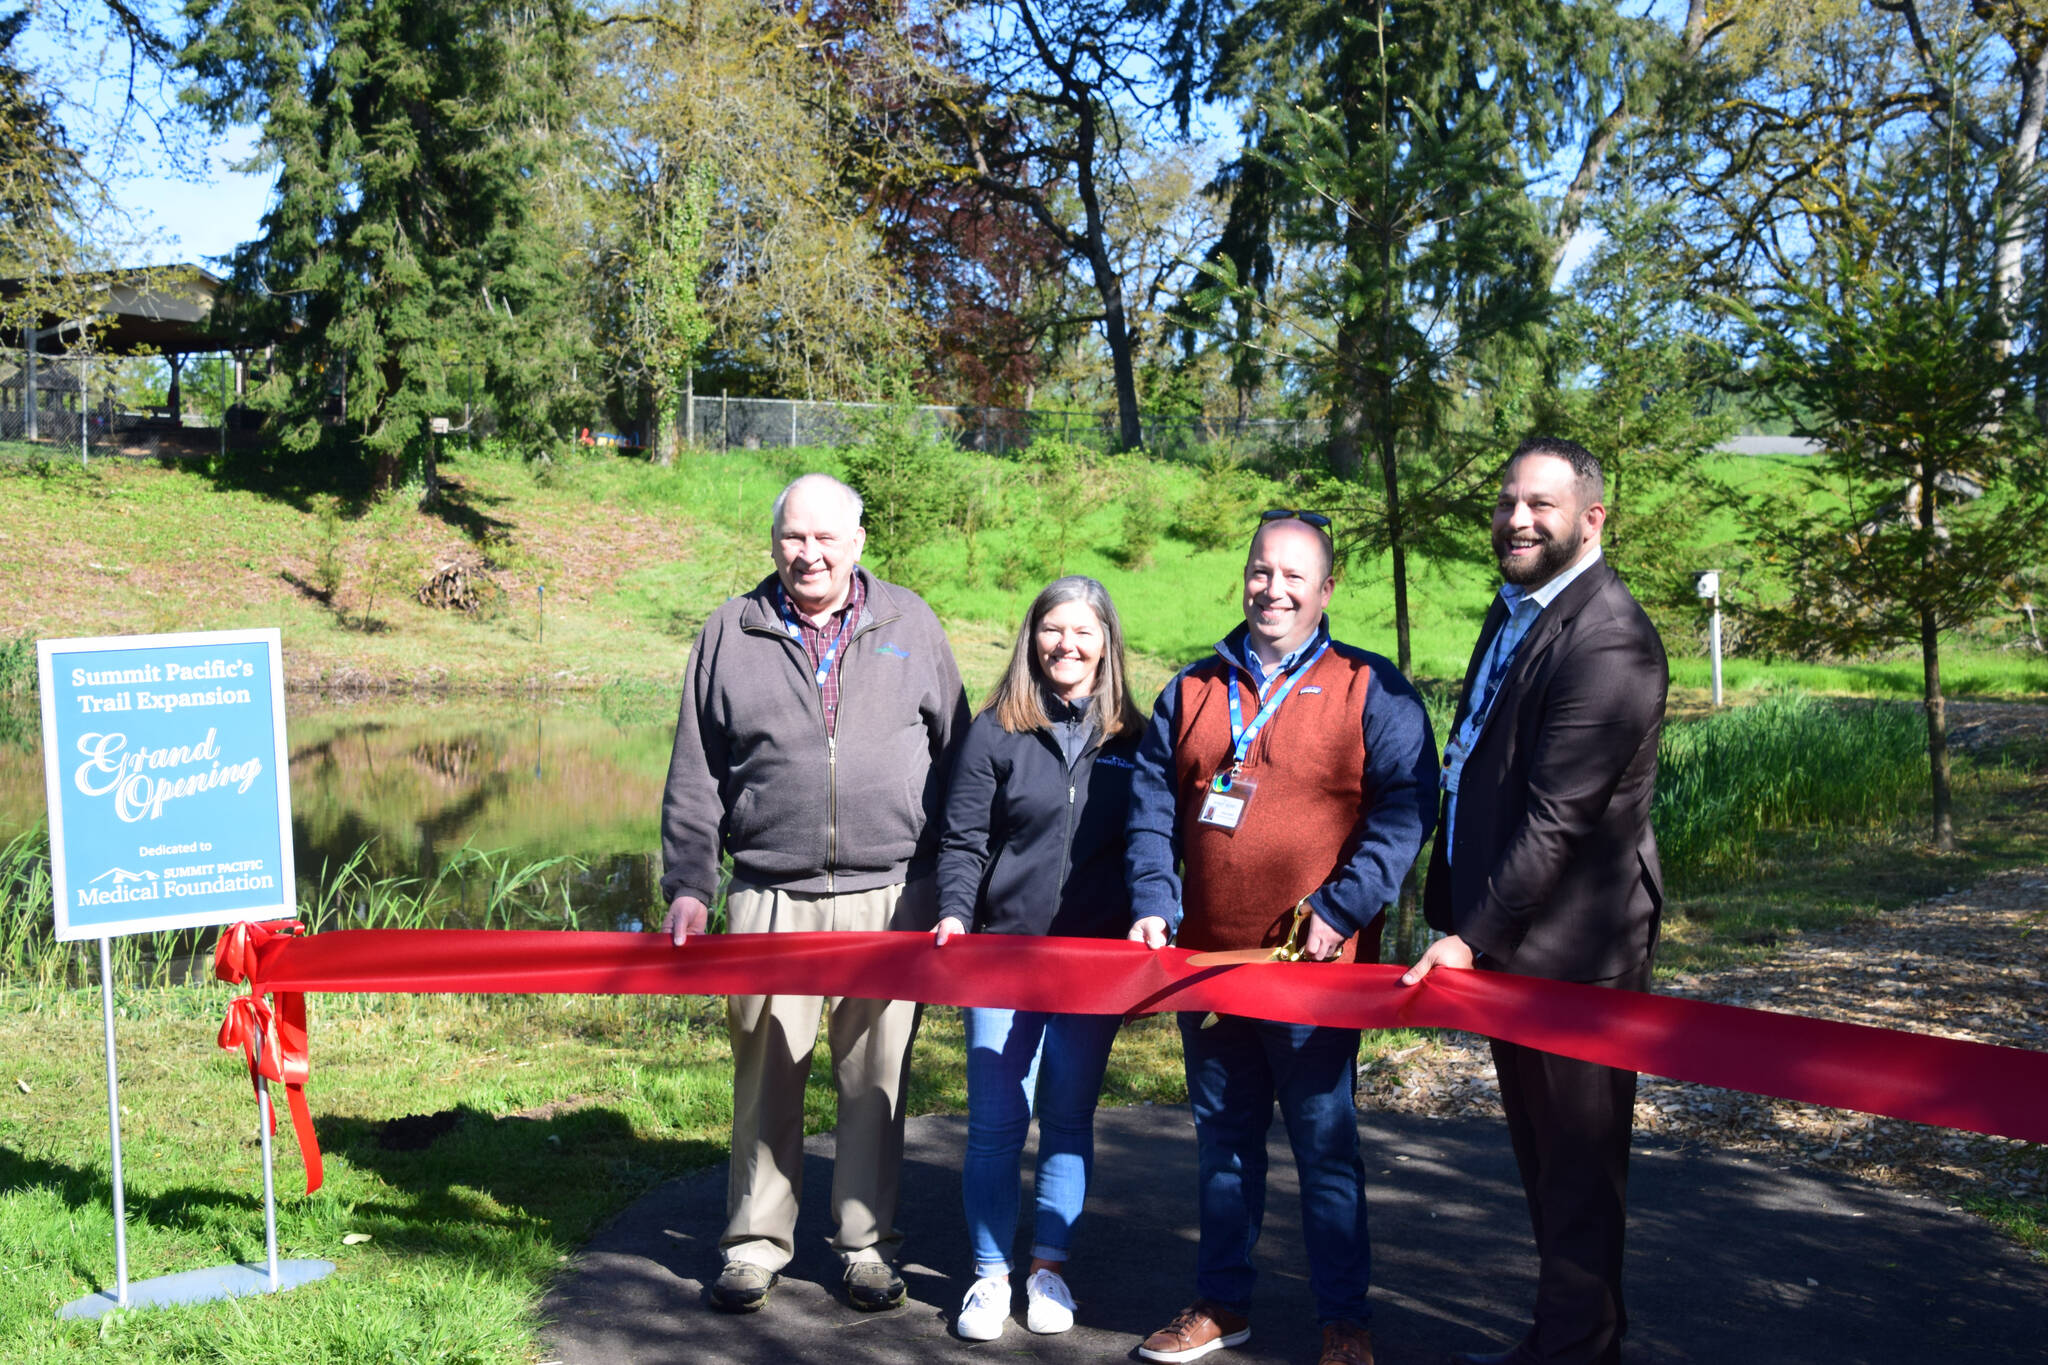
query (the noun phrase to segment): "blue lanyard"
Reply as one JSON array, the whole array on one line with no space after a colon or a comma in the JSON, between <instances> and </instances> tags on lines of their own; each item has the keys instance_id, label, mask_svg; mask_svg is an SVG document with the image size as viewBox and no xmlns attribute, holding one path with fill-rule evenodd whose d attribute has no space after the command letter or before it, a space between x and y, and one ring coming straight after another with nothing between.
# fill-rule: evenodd
<instances>
[{"instance_id":1,"label":"blue lanyard","mask_svg":"<svg viewBox=\"0 0 2048 1365\"><path fill-rule=\"evenodd\" d=\"M1326 637L1311 656L1288 674L1269 696L1249 727L1244 724L1240 696L1243 686L1242 679L1233 674L1228 694L1230 723L1233 739L1233 756L1232 773L1243 765L1253 742L1280 707L1301 677L1305 675L1328 649L1331 642Z\"/></svg>"},{"instance_id":2,"label":"blue lanyard","mask_svg":"<svg viewBox=\"0 0 2048 1365\"><path fill-rule=\"evenodd\" d=\"M829 678L842 642L846 636L849 624L847 614L843 616L815 672L815 683L821 690ZM802 629L795 616L794 610L785 593L778 591L777 598L785 630L801 649L804 645Z\"/></svg>"}]
</instances>

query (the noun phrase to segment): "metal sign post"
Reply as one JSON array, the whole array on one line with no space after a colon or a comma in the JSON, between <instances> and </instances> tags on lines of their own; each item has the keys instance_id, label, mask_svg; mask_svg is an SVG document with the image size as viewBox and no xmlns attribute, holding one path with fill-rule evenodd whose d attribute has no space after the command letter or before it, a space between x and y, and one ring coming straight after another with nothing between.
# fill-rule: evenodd
<instances>
[{"instance_id":1,"label":"metal sign post","mask_svg":"<svg viewBox=\"0 0 2048 1365\"><path fill-rule=\"evenodd\" d=\"M1712 705L1716 708L1723 706L1722 628L1718 570L1701 571L1696 577L1696 590L1699 597L1712 599L1712 613L1710 631L1710 649L1712 673Z\"/></svg>"},{"instance_id":2,"label":"metal sign post","mask_svg":"<svg viewBox=\"0 0 2048 1365\"><path fill-rule=\"evenodd\" d=\"M125 1219L125 1205L115 1040L110 938L103 935L99 939L99 950L111 1159L111 1193L115 1238L117 1289L114 1306L129 1307L129 1293ZM80 1316L69 1312L71 1304L59 1316Z\"/></svg>"},{"instance_id":3,"label":"metal sign post","mask_svg":"<svg viewBox=\"0 0 2048 1365\"><path fill-rule=\"evenodd\" d=\"M115 1286L64 1304L59 1318L95 1318L113 1309L202 1302L292 1288L333 1272L328 1260L278 1261L269 1092L258 1079L257 1104L263 1163L265 1264L210 1267L129 1283L110 941L112 936L290 917L295 902L278 630L39 641L38 661L56 939L99 939L115 1236Z\"/></svg>"}]
</instances>

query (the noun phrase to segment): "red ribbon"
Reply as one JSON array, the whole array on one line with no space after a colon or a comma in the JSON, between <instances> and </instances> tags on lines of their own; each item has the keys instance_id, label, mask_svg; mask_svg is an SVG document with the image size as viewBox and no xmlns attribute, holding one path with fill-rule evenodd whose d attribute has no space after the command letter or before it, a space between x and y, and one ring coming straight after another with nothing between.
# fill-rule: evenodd
<instances>
[{"instance_id":1,"label":"red ribbon","mask_svg":"<svg viewBox=\"0 0 2048 1365\"><path fill-rule=\"evenodd\" d=\"M348 930L295 939L237 925L218 955L238 963L253 995L277 994L283 1075L296 1077L294 1123L308 1161L309 1192L319 1184L319 1161L302 1095L306 1058L304 992L688 994L806 994L1133 1016L1169 1010L1210 1011L1292 1022L1366 1028L1442 1028L1473 1032L1621 1069L2034 1142L2048 1142L2048 1053L1662 996L1486 972L1439 969L1414 988L1399 985L1401 967L1310 963L1202 964L1188 951L1109 940L967 934L938 949L927 934L897 932L697 936L677 950L663 937L642 934L451 930ZM222 1047L243 1045L223 1026Z\"/></svg>"},{"instance_id":2,"label":"red ribbon","mask_svg":"<svg viewBox=\"0 0 2048 1365\"><path fill-rule=\"evenodd\" d=\"M256 978L263 945L294 940L302 927L291 920L238 924L224 933L215 948L215 975L232 985L248 980L251 994L232 1000L218 1037L218 1046L231 1051L239 1046L244 1052L254 1086L258 1076L283 1085L306 1172L308 1194L318 1189L323 1179L322 1161L304 1088L310 1073L309 1032L304 994L259 985ZM276 1010L263 1004L261 996L266 989L276 994ZM277 1129L275 1107L269 1116L273 1135Z\"/></svg>"}]
</instances>

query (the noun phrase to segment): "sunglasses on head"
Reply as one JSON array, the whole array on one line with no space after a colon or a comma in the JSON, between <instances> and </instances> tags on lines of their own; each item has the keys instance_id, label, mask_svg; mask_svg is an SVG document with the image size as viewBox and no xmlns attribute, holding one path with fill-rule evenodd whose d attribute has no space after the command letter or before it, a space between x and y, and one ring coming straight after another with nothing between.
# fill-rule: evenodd
<instances>
[{"instance_id":1,"label":"sunglasses on head","mask_svg":"<svg viewBox=\"0 0 2048 1365\"><path fill-rule=\"evenodd\" d=\"M1289 519L1298 520L1315 528L1327 531L1332 524L1329 517L1321 513L1306 509L1270 508L1260 514L1261 523Z\"/></svg>"}]
</instances>

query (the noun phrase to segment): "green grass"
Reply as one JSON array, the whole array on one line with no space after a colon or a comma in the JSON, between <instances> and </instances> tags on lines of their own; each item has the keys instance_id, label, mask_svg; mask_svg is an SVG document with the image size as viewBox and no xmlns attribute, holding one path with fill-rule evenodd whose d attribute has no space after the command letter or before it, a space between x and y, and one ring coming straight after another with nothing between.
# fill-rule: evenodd
<instances>
[{"instance_id":1,"label":"green grass","mask_svg":"<svg viewBox=\"0 0 2048 1365\"><path fill-rule=\"evenodd\" d=\"M2024 1200L2005 1196L1974 1194L1962 1196L1963 1206L1985 1218L2001 1231L2025 1248L2039 1261L2048 1262L2048 1200Z\"/></svg>"},{"instance_id":2,"label":"green grass","mask_svg":"<svg viewBox=\"0 0 2048 1365\"><path fill-rule=\"evenodd\" d=\"M1783 688L1835 695L1919 700L1924 694L1923 668L1918 654L1875 661L1822 663L1731 658L1724 661L1724 692L1733 698ZM2038 697L2048 692L2048 656L1989 648L1945 645L1942 663L1944 694L1952 698L1997 698ZM1707 658L1679 656L1670 659L1673 690L1694 694L1711 694L1711 662Z\"/></svg>"},{"instance_id":3,"label":"green grass","mask_svg":"<svg viewBox=\"0 0 2048 1365\"><path fill-rule=\"evenodd\" d=\"M298 1192L298 1163L287 1134L279 1142L279 1254L337 1261L337 1275L275 1299L118 1315L110 1325L55 1322L57 1306L111 1282L113 1251L97 992L0 992L0 1054L10 1058L0 1121L0 1358L9 1361L365 1360L512 1361L532 1359L537 1298L560 1265L607 1216L664 1179L722 1161L730 1118L730 1065L720 1001L634 998L323 996L314 1001L312 1101L326 1159L326 1185L311 1197ZM229 992L222 986L122 990L118 999L131 1278L261 1258L260 1178L247 1077L240 1059L215 1050L213 1036ZM1105 1103L1174 1102L1181 1098L1177 1036L1166 1018L1125 1029L1105 1089ZM909 1102L912 1113L959 1112L964 1108L964 1042L957 1010L927 1010ZM388 1119L448 1111L459 1118L454 1130L422 1151L385 1151L377 1140ZM806 1129L828 1130L835 1116L829 1074L821 1064L806 1097Z\"/></svg>"},{"instance_id":4,"label":"green grass","mask_svg":"<svg viewBox=\"0 0 2048 1365\"><path fill-rule=\"evenodd\" d=\"M1727 849L1715 867L1682 879L1672 876L1658 967L1660 974L1698 974L1768 955L1789 938L1863 919L1970 885L1997 870L2048 864L2048 754L2018 753L1995 759L1958 758L1954 773L1956 850L1941 853L1931 846L1924 768L1915 772L1918 789L1906 793L1892 815L1875 814L1871 821L1802 819L1755 830Z\"/></svg>"},{"instance_id":5,"label":"green grass","mask_svg":"<svg viewBox=\"0 0 2048 1365\"><path fill-rule=\"evenodd\" d=\"M1924 721L1917 708L1895 703L1829 703L1803 694L1775 693L1755 703L1666 728L1662 739L1653 822L1667 878L1680 886L1754 872L1759 836L1794 830L1859 829L1890 822L1914 807L1928 787Z\"/></svg>"}]
</instances>

